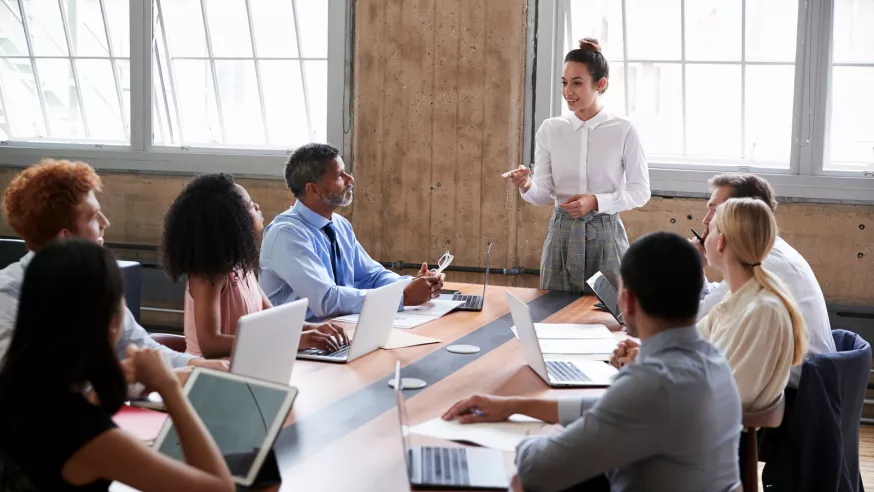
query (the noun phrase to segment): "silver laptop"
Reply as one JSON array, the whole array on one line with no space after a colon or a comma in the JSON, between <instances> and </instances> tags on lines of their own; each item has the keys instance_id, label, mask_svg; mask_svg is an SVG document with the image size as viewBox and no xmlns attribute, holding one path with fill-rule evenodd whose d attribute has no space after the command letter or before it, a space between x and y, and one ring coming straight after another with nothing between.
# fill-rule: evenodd
<instances>
[{"instance_id":1,"label":"silver laptop","mask_svg":"<svg viewBox=\"0 0 874 492\"><path fill-rule=\"evenodd\" d=\"M290 303L241 317L238 321L231 361L230 372L286 385L290 384L292 370L299 344L303 325L308 306L308 300L304 298Z\"/></svg>"},{"instance_id":2,"label":"silver laptop","mask_svg":"<svg viewBox=\"0 0 874 492\"><path fill-rule=\"evenodd\" d=\"M395 372L395 382L397 405L408 481L415 487L450 489L483 489L506 490L510 487L503 454L500 450L483 448L445 447L414 447L410 445L409 427L404 397L400 382L400 364L398 361Z\"/></svg>"},{"instance_id":3,"label":"silver laptop","mask_svg":"<svg viewBox=\"0 0 874 492\"><path fill-rule=\"evenodd\" d=\"M297 358L301 359L340 363L350 362L376 350L387 343L403 296L403 292L409 281L399 281L367 292L354 334L350 343L333 352L315 349L308 349L298 352Z\"/></svg>"},{"instance_id":4,"label":"silver laptop","mask_svg":"<svg viewBox=\"0 0 874 492\"><path fill-rule=\"evenodd\" d=\"M233 479L238 485L249 486L253 484L287 417L298 392L294 387L198 367L193 370L183 390L187 398L217 445L230 470ZM153 447L160 453L180 461L184 459L178 435L171 419L167 419L158 436Z\"/></svg>"},{"instance_id":5,"label":"silver laptop","mask_svg":"<svg viewBox=\"0 0 874 492\"><path fill-rule=\"evenodd\" d=\"M526 362L533 371L550 386L558 388L577 387L602 387L609 386L618 371L613 367L601 361L577 360L545 360L536 333L529 306L508 292L506 292L512 316L523 351Z\"/></svg>"},{"instance_id":6,"label":"silver laptop","mask_svg":"<svg viewBox=\"0 0 874 492\"><path fill-rule=\"evenodd\" d=\"M484 304L485 295L488 284L488 278L490 267L490 256L493 243L489 242L488 245L486 259L486 268L484 276L484 283L482 296L457 293L453 294L441 294L439 299L443 300L460 301L465 302L454 310L458 311L482 311Z\"/></svg>"}]
</instances>

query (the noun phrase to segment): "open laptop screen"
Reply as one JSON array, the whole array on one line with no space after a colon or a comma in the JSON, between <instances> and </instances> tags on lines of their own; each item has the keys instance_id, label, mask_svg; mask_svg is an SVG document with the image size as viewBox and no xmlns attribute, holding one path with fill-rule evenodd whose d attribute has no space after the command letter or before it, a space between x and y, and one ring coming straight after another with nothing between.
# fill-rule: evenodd
<instances>
[{"instance_id":1,"label":"open laptop screen","mask_svg":"<svg viewBox=\"0 0 874 492\"><path fill-rule=\"evenodd\" d=\"M236 482L245 485L251 484L258 472L265 457L272 447L278 433L286 419L297 392L296 388L258 380L237 375L205 370L198 368L193 372L185 386L185 392L194 409L215 441L227 463ZM161 453L184 462L182 450L176 430L168 419L155 444L155 448Z\"/></svg>"},{"instance_id":2,"label":"open laptop screen","mask_svg":"<svg viewBox=\"0 0 874 492\"><path fill-rule=\"evenodd\" d=\"M587 280L587 284L592 288L598 298L606 307L611 314L622 324L621 314L618 305L618 294L616 288L606 279L600 271Z\"/></svg>"}]
</instances>

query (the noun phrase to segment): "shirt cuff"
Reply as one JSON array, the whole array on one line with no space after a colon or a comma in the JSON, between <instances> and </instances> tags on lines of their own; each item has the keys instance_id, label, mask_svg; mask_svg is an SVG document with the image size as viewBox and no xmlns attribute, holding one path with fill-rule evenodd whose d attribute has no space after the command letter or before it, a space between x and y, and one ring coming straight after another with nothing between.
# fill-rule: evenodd
<instances>
[{"instance_id":1,"label":"shirt cuff","mask_svg":"<svg viewBox=\"0 0 874 492\"><path fill-rule=\"evenodd\" d=\"M596 212L606 214L612 214L614 210L614 200L611 194L596 194L594 195L597 200L597 208Z\"/></svg>"},{"instance_id":2,"label":"shirt cuff","mask_svg":"<svg viewBox=\"0 0 874 492\"><path fill-rule=\"evenodd\" d=\"M582 416L587 411L598 401L598 397L588 397L571 396L558 398L558 411L559 423L563 426L567 427Z\"/></svg>"}]
</instances>

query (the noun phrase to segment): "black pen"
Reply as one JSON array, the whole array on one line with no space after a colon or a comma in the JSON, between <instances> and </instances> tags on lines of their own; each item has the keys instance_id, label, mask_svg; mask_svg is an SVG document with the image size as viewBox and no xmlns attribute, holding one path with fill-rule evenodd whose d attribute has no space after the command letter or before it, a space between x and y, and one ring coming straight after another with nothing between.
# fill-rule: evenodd
<instances>
[{"instance_id":1,"label":"black pen","mask_svg":"<svg viewBox=\"0 0 874 492\"><path fill-rule=\"evenodd\" d=\"M691 231L697 240L703 245L704 243L704 241L700 235L693 229L691 229Z\"/></svg>"}]
</instances>

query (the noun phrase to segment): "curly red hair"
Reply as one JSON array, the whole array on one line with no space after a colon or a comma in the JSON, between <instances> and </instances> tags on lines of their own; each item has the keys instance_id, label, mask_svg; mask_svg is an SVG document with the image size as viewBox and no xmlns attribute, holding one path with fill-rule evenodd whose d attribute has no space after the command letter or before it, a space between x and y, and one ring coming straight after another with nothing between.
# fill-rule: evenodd
<instances>
[{"instance_id":1,"label":"curly red hair","mask_svg":"<svg viewBox=\"0 0 874 492\"><path fill-rule=\"evenodd\" d=\"M75 232L76 209L90 191L101 191L102 181L91 166L83 162L72 162L65 160L43 159L39 164L29 167L20 173L11 181L4 194L4 210L9 225L25 242L30 250L37 250L55 238L65 228Z\"/></svg>"}]
</instances>

